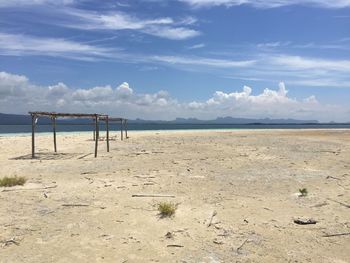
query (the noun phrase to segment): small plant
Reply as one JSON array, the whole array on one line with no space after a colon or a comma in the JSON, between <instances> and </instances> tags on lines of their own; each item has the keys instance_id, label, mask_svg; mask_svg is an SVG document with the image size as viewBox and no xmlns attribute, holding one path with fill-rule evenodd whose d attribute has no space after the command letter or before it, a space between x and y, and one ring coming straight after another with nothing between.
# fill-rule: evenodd
<instances>
[{"instance_id":1,"label":"small plant","mask_svg":"<svg viewBox=\"0 0 350 263\"><path fill-rule=\"evenodd\" d=\"M176 208L177 208L175 204L167 202L162 202L158 204L158 210L160 213L160 217L170 217L175 214Z\"/></svg>"},{"instance_id":2,"label":"small plant","mask_svg":"<svg viewBox=\"0 0 350 263\"><path fill-rule=\"evenodd\" d=\"M309 191L305 188L301 188L303 189L299 189L300 195L302 197L303 197L307 196L308 192Z\"/></svg>"},{"instance_id":3,"label":"small plant","mask_svg":"<svg viewBox=\"0 0 350 263\"><path fill-rule=\"evenodd\" d=\"M0 187L10 187L18 185L24 185L27 179L24 177L18 177L16 176L12 177L8 177L6 176L0 179Z\"/></svg>"}]
</instances>

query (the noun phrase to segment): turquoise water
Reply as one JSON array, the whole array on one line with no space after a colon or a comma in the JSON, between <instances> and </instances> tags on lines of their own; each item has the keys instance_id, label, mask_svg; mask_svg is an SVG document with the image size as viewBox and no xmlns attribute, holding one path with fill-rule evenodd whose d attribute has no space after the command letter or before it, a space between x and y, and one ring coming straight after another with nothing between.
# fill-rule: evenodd
<instances>
[{"instance_id":1,"label":"turquoise water","mask_svg":"<svg viewBox=\"0 0 350 263\"><path fill-rule=\"evenodd\" d=\"M339 129L343 128L347 129L350 128L350 124L159 124L155 123L135 124L128 124L128 130L133 131L144 131L151 130L149 131L180 130L220 130L243 129ZM31 125L0 125L0 135L4 136L6 134L16 134L17 136L28 135L31 131ZM57 125L57 132L92 132L95 126L91 125L62 125ZM41 133L47 133L52 132L52 125L37 125L36 132ZM112 124L110 127L110 131L114 133L120 131L120 125ZM104 131L105 130L105 126L101 125L99 130Z\"/></svg>"}]
</instances>

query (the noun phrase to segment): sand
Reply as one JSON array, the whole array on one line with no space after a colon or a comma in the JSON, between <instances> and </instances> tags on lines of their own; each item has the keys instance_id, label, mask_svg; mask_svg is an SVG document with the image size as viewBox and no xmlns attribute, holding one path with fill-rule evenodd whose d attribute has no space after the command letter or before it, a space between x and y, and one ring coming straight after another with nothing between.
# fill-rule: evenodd
<instances>
[{"instance_id":1,"label":"sand","mask_svg":"<svg viewBox=\"0 0 350 263\"><path fill-rule=\"evenodd\" d=\"M25 185L8 188L0 187L0 262L338 262L350 262L350 235L328 237L324 235L350 232L350 188L350 130L234 130L228 131L131 132L128 140L120 141L118 137L110 143L110 153L106 153L106 143L101 140L98 159L93 157L93 142L90 134L58 134L58 154L53 154L52 135L37 136L37 159L30 159L31 136L0 137L0 176L25 176L28 180ZM158 215L157 204L164 201L178 204L174 217L162 218ZM311 225L297 225L292 220L297 219L314 219L318 223ZM175 197L132 197L133 194L175 195ZM308 194L305 198L298 195L299 188L307 188Z\"/></svg>"}]
</instances>

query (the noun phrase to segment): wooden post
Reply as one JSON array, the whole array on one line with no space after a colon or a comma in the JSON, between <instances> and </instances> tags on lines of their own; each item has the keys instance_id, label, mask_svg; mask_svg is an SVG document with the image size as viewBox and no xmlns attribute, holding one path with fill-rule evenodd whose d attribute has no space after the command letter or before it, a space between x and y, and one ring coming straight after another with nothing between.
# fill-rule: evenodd
<instances>
[{"instance_id":1,"label":"wooden post","mask_svg":"<svg viewBox=\"0 0 350 263\"><path fill-rule=\"evenodd\" d=\"M32 158L35 158L35 124L36 118L35 114L31 114L32 120Z\"/></svg>"},{"instance_id":2,"label":"wooden post","mask_svg":"<svg viewBox=\"0 0 350 263\"><path fill-rule=\"evenodd\" d=\"M95 119L92 121L94 122L93 125L93 141L95 141L95 135L96 137L95 132Z\"/></svg>"},{"instance_id":3,"label":"wooden post","mask_svg":"<svg viewBox=\"0 0 350 263\"><path fill-rule=\"evenodd\" d=\"M127 126L127 119L125 119L125 136L127 140L128 136L128 132L127 134L128 131Z\"/></svg>"},{"instance_id":4,"label":"wooden post","mask_svg":"<svg viewBox=\"0 0 350 263\"><path fill-rule=\"evenodd\" d=\"M53 130L54 146L54 151L57 152L56 139L56 117L55 116L51 117L52 120Z\"/></svg>"},{"instance_id":5,"label":"wooden post","mask_svg":"<svg viewBox=\"0 0 350 263\"><path fill-rule=\"evenodd\" d=\"M121 119L120 124L121 136L121 140L123 140L123 119Z\"/></svg>"},{"instance_id":6,"label":"wooden post","mask_svg":"<svg viewBox=\"0 0 350 263\"><path fill-rule=\"evenodd\" d=\"M109 118L107 115L106 120L106 133L107 147L107 152L109 152Z\"/></svg>"},{"instance_id":7,"label":"wooden post","mask_svg":"<svg viewBox=\"0 0 350 263\"><path fill-rule=\"evenodd\" d=\"M96 113L95 118L95 135L96 133L95 140L95 159L97 156L98 145L99 135L99 129L98 120L98 116Z\"/></svg>"}]
</instances>

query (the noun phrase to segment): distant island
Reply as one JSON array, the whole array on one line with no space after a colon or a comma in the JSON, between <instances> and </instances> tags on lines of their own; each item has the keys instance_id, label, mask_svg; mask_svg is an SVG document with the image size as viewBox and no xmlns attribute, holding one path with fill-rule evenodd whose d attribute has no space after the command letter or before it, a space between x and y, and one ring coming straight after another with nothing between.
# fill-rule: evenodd
<instances>
[{"instance_id":1,"label":"distant island","mask_svg":"<svg viewBox=\"0 0 350 263\"><path fill-rule=\"evenodd\" d=\"M261 124L322 124L316 120L310 120L284 119L272 119L268 118L258 119L245 118L223 117L219 117L212 120L201 120L194 118L177 118L174 120L167 121L161 120L146 120L138 118L134 120L129 120L129 123L140 124L193 124L242 124L256 124L254 125ZM31 124L31 119L29 115L12 114L8 114L0 113L0 125L27 125ZM57 121L61 123L84 124L91 123L91 120L87 119L60 119ZM51 120L47 118L40 118L39 121L40 124L51 124ZM329 124L337 124L333 122L328 123Z\"/></svg>"}]
</instances>

